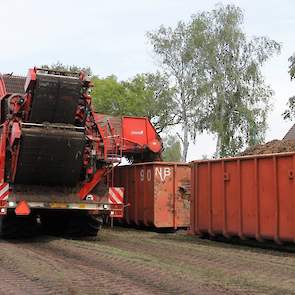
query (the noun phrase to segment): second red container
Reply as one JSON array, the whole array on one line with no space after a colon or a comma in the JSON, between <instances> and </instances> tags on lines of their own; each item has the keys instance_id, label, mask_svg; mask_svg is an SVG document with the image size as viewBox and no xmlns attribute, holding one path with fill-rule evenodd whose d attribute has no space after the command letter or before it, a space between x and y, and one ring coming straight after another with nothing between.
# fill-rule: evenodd
<instances>
[{"instance_id":1,"label":"second red container","mask_svg":"<svg viewBox=\"0 0 295 295\"><path fill-rule=\"evenodd\" d=\"M273 240L279 243L283 241L295 242L295 153L283 153L278 154L250 156L206 161L196 161L192 163L192 193L191 216L191 231L197 234L222 235L226 237L238 236L242 239L247 238L254 238L258 240Z\"/></svg>"},{"instance_id":2,"label":"second red container","mask_svg":"<svg viewBox=\"0 0 295 295\"><path fill-rule=\"evenodd\" d=\"M153 162L151 163L136 164L128 166L123 166L115 168L115 186L125 187L125 204L128 205L125 209L124 220L127 224L131 224L155 227L158 228L173 228L188 227L190 219L190 167L186 164L161 162Z\"/></svg>"}]
</instances>

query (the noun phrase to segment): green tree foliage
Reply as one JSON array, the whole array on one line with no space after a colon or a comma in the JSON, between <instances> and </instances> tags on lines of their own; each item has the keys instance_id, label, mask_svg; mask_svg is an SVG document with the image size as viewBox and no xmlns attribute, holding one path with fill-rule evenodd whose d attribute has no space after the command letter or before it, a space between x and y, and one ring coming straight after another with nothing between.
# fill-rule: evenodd
<instances>
[{"instance_id":1,"label":"green tree foliage","mask_svg":"<svg viewBox=\"0 0 295 295\"><path fill-rule=\"evenodd\" d=\"M261 71L261 66L274 54L280 52L280 45L276 42L265 37L256 37L249 40L242 29L243 13L238 7L231 5L218 5L214 10L197 14L187 23L179 22L175 29L171 28L160 27L157 31L148 34L156 55L160 58L164 71L170 78L176 90L175 100L178 107L178 120L182 127L182 132L179 136L183 145L183 160L186 159L189 142L189 135L193 140L198 133L206 130L217 136L217 144L216 155L221 156L233 155L246 146L258 143L263 139L266 126L266 117L272 92L269 86L265 84Z\"/></svg>"},{"instance_id":2,"label":"green tree foliage","mask_svg":"<svg viewBox=\"0 0 295 295\"><path fill-rule=\"evenodd\" d=\"M287 104L287 108L282 115L285 120L289 120L293 121L295 117L295 96L293 96L289 98Z\"/></svg>"},{"instance_id":3,"label":"green tree foliage","mask_svg":"<svg viewBox=\"0 0 295 295\"><path fill-rule=\"evenodd\" d=\"M174 101L175 109L174 108L175 122L181 124L182 128L182 134L178 134L180 140L181 140L183 148L182 160L186 161L189 144L189 133L194 136L196 135L191 133L192 130L189 125L194 125L194 121L197 119L196 115L199 104L199 97L196 93L196 89L198 89L198 67L195 67L199 59L197 54L191 55L190 41L191 39L190 25L183 22L179 22L175 29L168 27L161 26L157 31L148 33L147 35L153 47L154 51L159 58L163 66L164 73L168 76L175 90L175 95L171 97Z\"/></svg>"},{"instance_id":4,"label":"green tree foliage","mask_svg":"<svg viewBox=\"0 0 295 295\"><path fill-rule=\"evenodd\" d=\"M295 52L289 59L290 64L289 67L289 72L291 79L294 79L295 77Z\"/></svg>"},{"instance_id":5,"label":"green tree foliage","mask_svg":"<svg viewBox=\"0 0 295 295\"><path fill-rule=\"evenodd\" d=\"M169 135L168 137L164 138L164 151L162 155L164 161L173 162L179 162L181 159L181 144L177 137Z\"/></svg>"},{"instance_id":6,"label":"green tree foliage","mask_svg":"<svg viewBox=\"0 0 295 295\"><path fill-rule=\"evenodd\" d=\"M295 96L291 96L293 97L290 97L287 103L287 108L284 112L283 114L283 118L286 120L294 120L295 116ZM290 64L289 65L289 72L291 80L293 80L295 77L295 52L289 59Z\"/></svg>"},{"instance_id":7,"label":"green tree foliage","mask_svg":"<svg viewBox=\"0 0 295 295\"><path fill-rule=\"evenodd\" d=\"M93 103L96 111L100 113L103 113L111 115L120 115L125 113L126 109L126 90L124 86L119 82L115 76L108 76L110 77L103 78L93 77L92 82L94 86L91 93L93 99Z\"/></svg>"},{"instance_id":8,"label":"green tree foliage","mask_svg":"<svg viewBox=\"0 0 295 295\"><path fill-rule=\"evenodd\" d=\"M229 5L227 6L218 6L212 12L195 16L192 21L193 43L197 47L199 43L199 31L200 23L207 23L206 36L202 53L202 58L204 62L204 73L206 77L204 103L204 109L201 127L217 135L217 147L216 152L217 156L225 156L234 155L247 146L257 144L263 141L266 128L266 117L270 105L269 100L272 95L272 91L269 86L265 84L261 69L262 65L272 56L280 52L280 44L265 37L256 37L249 40L242 29L243 17L242 11L236 6Z\"/></svg>"},{"instance_id":9,"label":"green tree foliage","mask_svg":"<svg viewBox=\"0 0 295 295\"><path fill-rule=\"evenodd\" d=\"M152 120L156 128L159 132L163 131L167 126L174 124L174 116L172 111L174 108L171 102L171 97L174 93L173 89L169 89L169 84L166 77L157 73L155 74L137 74L134 78L127 81L118 81L116 77L112 76L105 78L94 77L93 80L94 87L92 93L93 100L96 111L116 116L119 115L145 116Z\"/></svg>"}]
</instances>

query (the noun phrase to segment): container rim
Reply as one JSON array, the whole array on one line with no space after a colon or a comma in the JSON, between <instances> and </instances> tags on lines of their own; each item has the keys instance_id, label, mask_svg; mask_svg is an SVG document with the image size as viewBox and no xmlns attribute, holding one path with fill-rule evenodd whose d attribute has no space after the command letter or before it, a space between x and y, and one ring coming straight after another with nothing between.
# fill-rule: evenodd
<instances>
[{"instance_id":1,"label":"container rim","mask_svg":"<svg viewBox=\"0 0 295 295\"><path fill-rule=\"evenodd\" d=\"M282 153L277 153L263 154L249 155L233 157L222 158L214 159L194 160L188 163L189 164L191 165L200 163L217 162L224 161L228 162L229 161L244 160L260 158L282 157L293 155L295 156L295 152L286 152Z\"/></svg>"},{"instance_id":2,"label":"container rim","mask_svg":"<svg viewBox=\"0 0 295 295\"><path fill-rule=\"evenodd\" d=\"M117 166L120 167L140 166L147 165L155 165L176 166L174 165L181 166L189 166L190 164L189 162L185 163L181 162L168 162L160 161L156 161L154 162L150 162L136 163L128 165Z\"/></svg>"}]
</instances>

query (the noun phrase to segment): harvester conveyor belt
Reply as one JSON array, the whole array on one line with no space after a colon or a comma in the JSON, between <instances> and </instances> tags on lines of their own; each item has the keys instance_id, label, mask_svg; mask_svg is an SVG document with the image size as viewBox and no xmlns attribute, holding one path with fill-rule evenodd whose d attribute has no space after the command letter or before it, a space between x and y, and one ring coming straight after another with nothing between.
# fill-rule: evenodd
<instances>
[{"instance_id":1,"label":"harvester conveyor belt","mask_svg":"<svg viewBox=\"0 0 295 295\"><path fill-rule=\"evenodd\" d=\"M81 88L81 83L79 79L68 77L48 75L37 74L37 80L35 88L29 122L34 123L42 123L46 122L53 123L75 124L75 114L79 103Z\"/></svg>"},{"instance_id":2,"label":"harvester conveyor belt","mask_svg":"<svg viewBox=\"0 0 295 295\"><path fill-rule=\"evenodd\" d=\"M22 132L20 146L17 169L14 183L25 184L48 185L62 185L75 186L80 179L83 157L83 152L85 144L85 137L84 132L67 130L54 128L45 128L32 127L28 128L22 128Z\"/></svg>"}]
</instances>

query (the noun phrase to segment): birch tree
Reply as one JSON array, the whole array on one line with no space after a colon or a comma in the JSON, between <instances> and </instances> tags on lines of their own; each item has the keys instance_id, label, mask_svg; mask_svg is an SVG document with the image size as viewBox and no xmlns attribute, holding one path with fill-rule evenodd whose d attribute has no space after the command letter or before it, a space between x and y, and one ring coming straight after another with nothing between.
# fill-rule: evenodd
<instances>
[{"instance_id":1,"label":"birch tree","mask_svg":"<svg viewBox=\"0 0 295 295\"><path fill-rule=\"evenodd\" d=\"M170 78L171 84L176 88L176 94L173 98L177 104L178 121L182 132L178 134L183 146L182 161L186 160L190 140L196 140L197 134L205 130L217 136L216 156L225 156L234 155L243 148L263 141L266 127L266 120L270 104L270 99L273 93L271 89L265 82L262 73L262 66L275 54L280 53L280 43L263 36L259 37L249 38L242 29L243 19L243 13L239 7L232 5L218 5L212 11L199 13L192 16L191 20L187 22L179 22L175 28L161 26L157 31L148 33L148 37L152 45L156 57L159 61L162 69Z\"/></svg>"}]
</instances>

